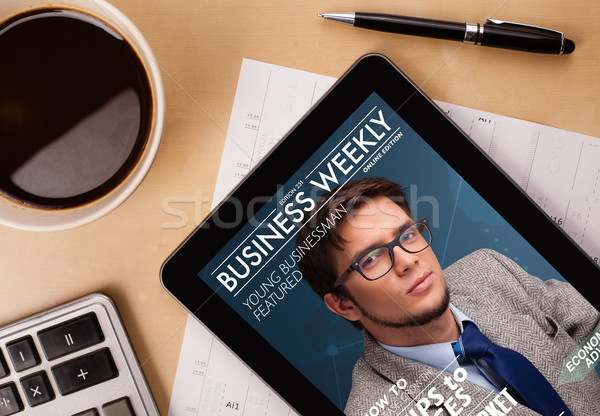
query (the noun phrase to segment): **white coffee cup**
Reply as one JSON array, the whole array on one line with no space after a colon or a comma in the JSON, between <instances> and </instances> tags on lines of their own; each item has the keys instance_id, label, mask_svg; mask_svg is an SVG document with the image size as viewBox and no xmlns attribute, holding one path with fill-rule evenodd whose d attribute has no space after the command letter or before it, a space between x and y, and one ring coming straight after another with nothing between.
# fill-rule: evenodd
<instances>
[{"instance_id":1,"label":"white coffee cup","mask_svg":"<svg viewBox=\"0 0 600 416\"><path fill-rule=\"evenodd\" d=\"M144 66L150 86L152 98L152 120L144 149L138 161L127 176L113 189L99 198L84 205L61 209L45 209L17 202L0 193L0 224L31 231L54 231L75 228L89 223L104 216L119 206L135 191L149 171L157 153L163 133L165 118L165 94L159 67L152 51L142 34L126 16L110 4L103 0L66 0L62 1L44 0L1 0L0 5L0 24L23 13L40 9L49 9L64 8L89 14L111 26L132 46Z\"/></svg>"}]
</instances>

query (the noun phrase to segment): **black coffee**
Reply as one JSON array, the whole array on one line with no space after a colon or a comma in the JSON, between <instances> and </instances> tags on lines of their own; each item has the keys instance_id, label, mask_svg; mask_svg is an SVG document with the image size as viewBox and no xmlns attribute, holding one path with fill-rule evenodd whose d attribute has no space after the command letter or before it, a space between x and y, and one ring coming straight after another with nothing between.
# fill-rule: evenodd
<instances>
[{"instance_id":1,"label":"black coffee","mask_svg":"<svg viewBox=\"0 0 600 416\"><path fill-rule=\"evenodd\" d=\"M124 180L138 161L144 149L152 118L152 98L147 73L136 52L113 28L96 18L78 11L63 9L45 9L20 15L0 25L0 193L20 203L45 209L63 209L86 204L108 193Z\"/></svg>"}]
</instances>

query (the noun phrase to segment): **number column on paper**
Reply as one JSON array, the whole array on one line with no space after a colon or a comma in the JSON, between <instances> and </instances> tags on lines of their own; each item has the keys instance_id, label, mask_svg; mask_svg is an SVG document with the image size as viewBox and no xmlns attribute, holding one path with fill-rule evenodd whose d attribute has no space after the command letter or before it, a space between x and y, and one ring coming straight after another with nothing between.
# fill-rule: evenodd
<instances>
[{"instance_id":1,"label":"number column on paper","mask_svg":"<svg viewBox=\"0 0 600 416\"><path fill-rule=\"evenodd\" d=\"M599 181L600 169L600 145L597 139L588 136L572 135L565 137L558 131L547 131L540 139L532 172L528 193L552 219L568 233L573 240L577 244L591 257L597 257L600 253L600 240L591 231L600 229L600 185Z\"/></svg>"},{"instance_id":2,"label":"number column on paper","mask_svg":"<svg viewBox=\"0 0 600 416\"><path fill-rule=\"evenodd\" d=\"M503 169L505 173L515 181L523 190L527 190L540 132L534 129L527 129L507 123L503 123L500 119L483 114L473 118L469 134L472 139Z\"/></svg>"},{"instance_id":3,"label":"number column on paper","mask_svg":"<svg viewBox=\"0 0 600 416\"><path fill-rule=\"evenodd\" d=\"M571 197L563 226L576 243L593 258L600 256L600 241L597 237L600 229L600 143L584 139L581 144L581 151L579 156L571 193L578 197Z\"/></svg>"},{"instance_id":4,"label":"number column on paper","mask_svg":"<svg viewBox=\"0 0 600 416\"><path fill-rule=\"evenodd\" d=\"M197 416L201 415L200 410L200 399L202 396L202 392L209 388L207 385L207 372L213 346L215 340L213 339L209 342L200 342L203 338L204 334L210 335L203 326L198 325L195 331L191 331L185 336L192 339L198 339L193 350L182 353L180 360L185 361L188 368L187 374L185 375L182 387L174 390L175 400L172 396L172 404L178 402L181 407L176 410L170 409L168 414Z\"/></svg>"},{"instance_id":5,"label":"number column on paper","mask_svg":"<svg viewBox=\"0 0 600 416\"><path fill-rule=\"evenodd\" d=\"M284 73L276 71L271 73L268 86L266 90L264 103L262 108L261 121L257 134L252 156L252 163L256 164L263 158L310 108L313 102L313 96L316 86L316 80L302 76L297 76L293 73Z\"/></svg>"},{"instance_id":6,"label":"number column on paper","mask_svg":"<svg viewBox=\"0 0 600 416\"><path fill-rule=\"evenodd\" d=\"M282 71L275 66L244 59L233 106L215 192L215 201L221 201L228 191L234 188L239 182L279 141L325 92L333 83L335 79L298 70Z\"/></svg>"}]
</instances>

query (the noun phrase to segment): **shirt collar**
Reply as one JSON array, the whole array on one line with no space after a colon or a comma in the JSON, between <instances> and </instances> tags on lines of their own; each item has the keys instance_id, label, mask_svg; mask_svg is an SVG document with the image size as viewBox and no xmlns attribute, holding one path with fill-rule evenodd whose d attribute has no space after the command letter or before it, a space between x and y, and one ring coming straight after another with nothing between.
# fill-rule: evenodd
<instances>
[{"instance_id":1,"label":"shirt collar","mask_svg":"<svg viewBox=\"0 0 600 416\"><path fill-rule=\"evenodd\" d=\"M397 347L384 344L378 341L383 348L393 353L411 360L418 361L422 363L427 364L435 368L442 369L446 368L460 353L460 342L451 342L437 343L407 347ZM463 321L474 322L450 302L449 306L462 334L463 328Z\"/></svg>"}]
</instances>

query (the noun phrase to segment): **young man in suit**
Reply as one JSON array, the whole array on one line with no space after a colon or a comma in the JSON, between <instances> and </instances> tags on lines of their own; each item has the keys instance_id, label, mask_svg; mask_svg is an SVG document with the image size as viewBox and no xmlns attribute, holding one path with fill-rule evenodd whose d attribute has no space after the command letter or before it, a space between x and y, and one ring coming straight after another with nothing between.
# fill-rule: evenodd
<instances>
[{"instance_id":1,"label":"young man in suit","mask_svg":"<svg viewBox=\"0 0 600 416\"><path fill-rule=\"evenodd\" d=\"M558 416L600 414L600 381L593 371L581 381L559 385L558 380L564 360L599 323L600 315L583 297L568 284L555 280L543 281L528 274L513 261L491 250L477 250L443 270L430 246L431 229L427 221L415 220L412 216L403 190L396 184L381 178L368 178L349 183L321 197L313 211L318 213L298 233L298 241L303 241L320 224L326 223L332 210L343 206L347 213L343 219L330 226L327 233L298 264L304 278L330 309L364 331L364 352L354 367L352 389L344 412L349 415L381 414L408 415L442 414L455 415L461 413L484 416L494 414L529 415L546 414ZM473 356L470 338L482 341L487 355L497 347L487 348L493 343L508 349L509 359L497 367L499 352L495 363L487 364L489 357ZM529 365L536 374L530 381L517 373L517 383L507 382L512 371ZM527 365L512 360L513 350L526 359ZM470 335L475 327L477 335Z\"/></svg>"}]
</instances>

